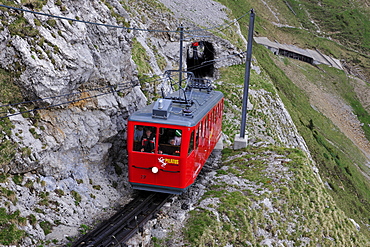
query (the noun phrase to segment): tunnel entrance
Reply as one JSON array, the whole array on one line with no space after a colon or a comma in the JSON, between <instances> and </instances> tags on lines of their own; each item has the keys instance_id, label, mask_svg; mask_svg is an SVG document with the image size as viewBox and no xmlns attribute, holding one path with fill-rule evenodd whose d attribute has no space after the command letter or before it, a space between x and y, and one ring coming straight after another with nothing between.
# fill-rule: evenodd
<instances>
[{"instance_id":1,"label":"tunnel entrance","mask_svg":"<svg viewBox=\"0 0 370 247\"><path fill-rule=\"evenodd\" d=\"M194 42L188 47L187 52L187 56L186 60L187 66L187 71L193 72L195 77L198 78L213 77L214 73L214 63L215 51L212 43L205 41L200 41L198 42Z\"/></svg>"}]
</instances>

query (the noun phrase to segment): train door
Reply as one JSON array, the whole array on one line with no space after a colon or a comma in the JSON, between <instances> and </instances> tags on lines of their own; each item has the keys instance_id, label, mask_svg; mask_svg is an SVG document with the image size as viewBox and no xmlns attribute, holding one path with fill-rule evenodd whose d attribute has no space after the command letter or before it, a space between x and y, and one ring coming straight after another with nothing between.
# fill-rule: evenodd
<instances>
[{"instance_id":1,"label":"train door","mask_svg":"<svg viewBox=\"0 0 370 247\"><path fill-rule=\"evenodd\" d=\"M130 124L130 130L128 138L130 138L128 147L129 157L129 179L130 183L141 184L155 184L157 181L157 177L153 175L152 169L156 161L156 149L157 133L158 129L155 125L137 124Z\"/></svg>"},{"instance_id":2,"label":"train door","mask_svg":"<svg viewBox=\"0 0 370 247\"><path fill-rule=\"evenodd\" d=\"M197 172L201 169L202 165L202 159L204 147L203 143L204 139L202 136L203 130L203 124L201 121L200 123L196 129L195 130L195 143L194 160L193 165L194 163L193 173L192 175L194 179L197 175Z\"/></svg>"},{"instance_id":3,"label":"train door","mask_svg":"<svg viewBox=\"0 0 370 247\"><path fill-rule=\"evenodd\" d=\"M210 145L210 128L209 117L209 113L206 117L205 122L205 132L206 130L205 135L207 145L206 150L207 151L209 151Z\"/></svg>"},{"instance_id":4,"label":"train door","mask_svg":"<svg viewBox=\"0 0 370 247\"><path fill-rule=\"evenodd\" d=\"M194 176L196 173L200 168L200 163L196 161L197 153L197 147L196 143L197 137L196 138L197 129L193 129L190 134L190 136L188 150L187 164L186 171L186 179L192 180L191 181L192 184L194 180Z\"/></svg>"}]
</instances>

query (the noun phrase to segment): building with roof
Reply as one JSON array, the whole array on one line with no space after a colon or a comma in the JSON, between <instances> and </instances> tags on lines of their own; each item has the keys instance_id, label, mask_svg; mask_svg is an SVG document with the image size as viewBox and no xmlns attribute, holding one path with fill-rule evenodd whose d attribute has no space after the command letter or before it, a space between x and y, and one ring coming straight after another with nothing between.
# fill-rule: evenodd
<instances>
[{"instance_id":1,"label":"building with roof","mask_svg":"<svg viewBox=\"0 0 370 247\"><path fill-rule=\"evenodd\" d=\"M270 41L267 37L254 37L255 42L259 44L263 45L270 50L276 55L280 55L288 57L306 62L314 65L319 64L323 64L334 67L338 69L343 70L341 63L339 60L326 55L317 50L306 49L302 49L293 45L288 45Z\"/></svg>"}]
</instances>

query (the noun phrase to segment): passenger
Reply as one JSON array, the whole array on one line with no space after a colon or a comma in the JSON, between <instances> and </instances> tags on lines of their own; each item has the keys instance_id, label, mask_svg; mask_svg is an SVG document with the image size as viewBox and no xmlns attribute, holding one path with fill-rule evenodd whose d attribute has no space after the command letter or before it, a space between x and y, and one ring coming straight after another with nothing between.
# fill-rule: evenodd
<instances>
[{"instance_id":1,"label":"passenger","mask_svg":"<svg viewBox=\"0 0 370 247\"><path fill-rule=\"evenodd\" d=\"M165 150L163 151L164 150L159 150L158 152L159 154L176 155L178 156L180 154L179 147L170 147L166 144L164 144L168 146L166 147L167 146L163 146L161 147ZM175 139L171 138L173 139L170 139L168 143L171 145L169 146L176 146L175 141Z\"/></svg>"},{"instance_id":2,"label":"passenger","mask_svg":"<svg viewBox=\"0 0 370 247\"><path fill-rule=\"evenodd\" d=\"M143 134L143 126L136 126L136 128L134 134L134 141L141 141Z\"/></svg>"},{"instance_id":3,"label":"passenger","mask_svg":"<svg viewBox=\"0 0 370 247\"><path fill-rule=\"evenodd\" d=\"M152 152L154 151L155 143L155 136L150 129L148 129L145 131L145 135L143 135L142 140L142 145L141 152Z\"/></svg>"},{"instance_id":4,"label":"passenger","mask_svg":"<svg viewBox=\"0 0 370 247\"><path fill-rule=\"evenodd\" d=\"M175 144L173 145L181 145L181 138L182 134L181 130L176 130L175 133L175 138L174 136Z\"/></svg>"},{"instance_id":5,"label":"passenger","mask_svg":"<svg viewBox=\"0 0 370 247\"><path fill-rule=\"evenodd\" d=\"M174 146L175 144L175 139L171 139L167 142L171 145ZM163 151L162 150L158 150L159 155L160 154L163 154Z\"/></svg>"},{"instance_id":6,"label":"passenger","mask_svg":"<svg viewBox=\"0 0 370 247\"><path fill-rule=\"evenodd\" d=\"M175 139L170 139L169 142L170 145L175 145Z\"/></svg>"},{"instance_id":7,"label":"passenger","mask_svg":"<svg viewBox=\"0 0 370 247\"><path fill-rule=\"evenodd\" d=\"M177 135L175 138L170 140L170 145L175 145L173 146L177 145L179 146L181 143L181 136L178 138L177 137L177 141L176 143L176 139ZM179 156L180 154L180 152L179 147L176 148L178 149L174 150L174 153L173 151L172 155L176 155ZM179 144L176 144L177 142ZM178 131L177 129L176 132ZM179 134L181 135L181 133Z\"/></svg>"}]
</instances>

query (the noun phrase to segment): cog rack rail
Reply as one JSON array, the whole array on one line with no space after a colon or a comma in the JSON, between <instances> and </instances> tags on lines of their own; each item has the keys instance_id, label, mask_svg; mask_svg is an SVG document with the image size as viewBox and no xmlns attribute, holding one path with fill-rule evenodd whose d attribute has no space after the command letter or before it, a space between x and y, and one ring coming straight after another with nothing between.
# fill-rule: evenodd
<instances>
[{"instance_id":1,"label":"cog rack rail","mask_svg":"<svg viewBox=\"0 0 370 247\"><path fill-rule=\"evenodd\" d=\"M76 247L92 247L125 246L125 242L129 240L137 231L141 229L146 222L153 218L156 213L172 195L161 193L140 193L135 199L125 206L109 219L103 222L92 231L83 236L71 246Z\"/></svg>"}]
</instances>

